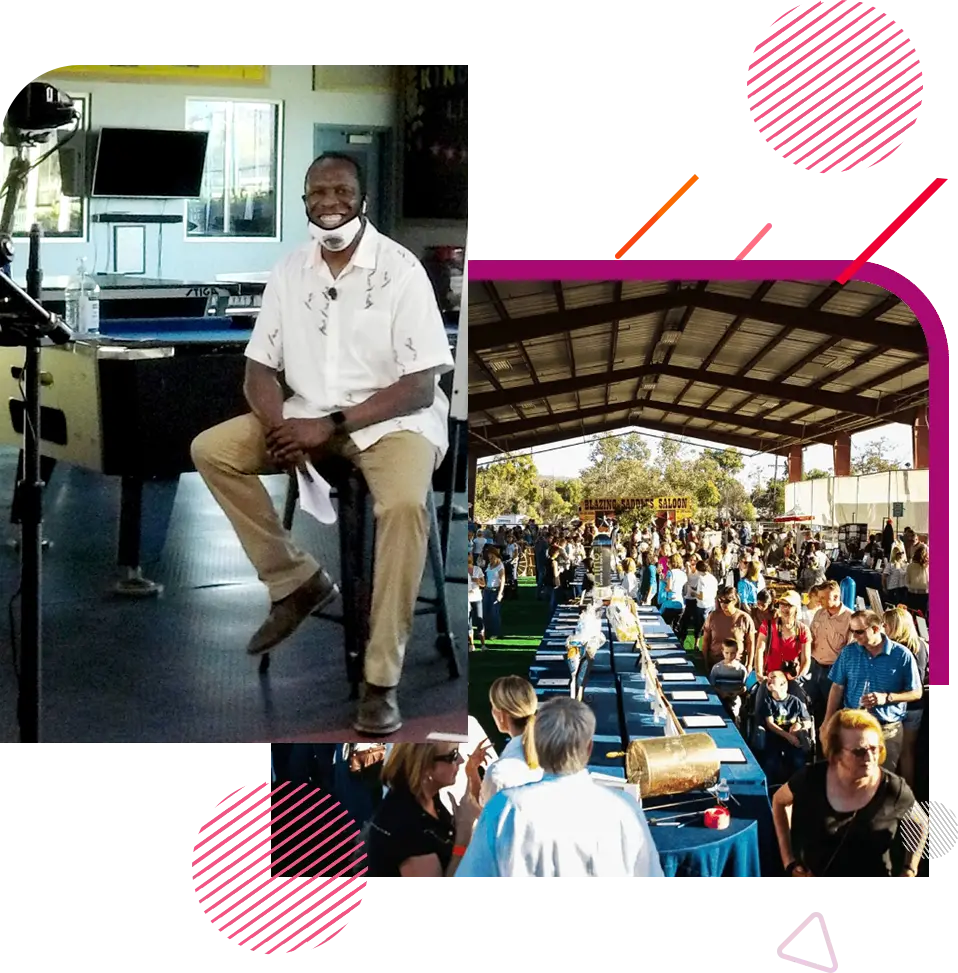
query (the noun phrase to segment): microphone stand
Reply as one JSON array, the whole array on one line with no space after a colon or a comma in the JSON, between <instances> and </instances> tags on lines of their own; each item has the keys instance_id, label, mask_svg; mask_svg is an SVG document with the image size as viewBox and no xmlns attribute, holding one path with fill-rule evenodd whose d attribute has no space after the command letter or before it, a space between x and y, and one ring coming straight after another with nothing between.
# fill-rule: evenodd
<instances>
[{"instance_id":1,"label":"microphone stand","mask_svg":"<svg viewBox=\"0 0 958 973\"><path fill-rule=\"evenodd\" d=\"M40 475L40 350L44 336L59 344L70 341L73 335L60 319L46 311L39 302L42 275L40 265L40 227L35 223L31 228L26 293L4 273L0 271L0 336L5 344L21 345L25 348L24 381L24 457L23 478L19 485L23 512L21 555L21 650L18 667L18 718L21 742L40 742L42 611L41 595L42 505L42 483Z\"/></svg>"}]
</instances>

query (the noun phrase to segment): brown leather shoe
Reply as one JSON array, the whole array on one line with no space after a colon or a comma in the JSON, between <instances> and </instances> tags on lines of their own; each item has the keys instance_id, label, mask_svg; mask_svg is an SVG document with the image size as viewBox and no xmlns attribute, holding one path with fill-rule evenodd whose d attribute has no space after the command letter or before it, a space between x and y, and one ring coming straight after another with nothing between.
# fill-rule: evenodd
<instances>
[{"instance_id":1,"label":"brown leather shoe","mask_svg":"<svg viewBox=\"0 0 958 973\"><path fill-rule=\"evenodd\" d=\"M397 687L378 687L364 682L356 720L353 725L355 730L366 735L381 737L398 731L402 725L397 698Z\"/></svg>"},{"instance_id":2,"label":"brown leather shoe","mask_svg":"<svg viewBox=\"0 0 958 973\"><path fill-rule=\"evenodd\" d=\"M325 571L319 570L307 581L288 596L274 603L267 618L250 640L247 651L251 655L259 655L273 648L290 636L312 612L319 610L330 603L340 593L338 588Z\"/></svg>"}]
</instances>

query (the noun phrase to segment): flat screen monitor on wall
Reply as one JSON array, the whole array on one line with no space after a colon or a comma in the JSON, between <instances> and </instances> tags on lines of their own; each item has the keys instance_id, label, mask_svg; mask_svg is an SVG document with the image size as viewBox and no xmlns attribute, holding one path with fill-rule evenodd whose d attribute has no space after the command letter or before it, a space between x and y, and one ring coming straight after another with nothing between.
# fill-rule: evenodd
<instances>
[{"instance_id":1,"label":"flat screen monitor on wall","mask_svg":"<svg viewBox=\"0 0 958 973\"><path fill-rule=\"evenodd\" d=\"M92 196L98 197L147 198L189 198L200 196L208 136L206 132L139 129L103 128L99 135L93 181Z\"/></svg>"}]
</instances>

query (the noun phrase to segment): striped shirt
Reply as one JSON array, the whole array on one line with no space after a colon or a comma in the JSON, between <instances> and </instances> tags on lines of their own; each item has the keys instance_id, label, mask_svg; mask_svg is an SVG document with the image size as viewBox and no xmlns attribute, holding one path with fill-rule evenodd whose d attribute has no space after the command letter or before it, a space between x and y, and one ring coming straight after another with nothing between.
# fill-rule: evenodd
<instances>
[{"instance_id":1,"label":"striped shirt","mask_svg":"<svg viewBox=\"0 0 958 973\"><path fill-rule=\"evenodd\" d=\"M878 654L874 656L861 645L853 643L846 646L829 672L829 678L835 684L844 688L844 708L859 709L862 696L868 693L905 693L921 687L921 678L915 656L904 646L883 635L883 644ZM879 722L885 724L898 722L905 718L907 703L896 703L891 705L878 706L870 710Z\"/></svg>"}]
</instances>

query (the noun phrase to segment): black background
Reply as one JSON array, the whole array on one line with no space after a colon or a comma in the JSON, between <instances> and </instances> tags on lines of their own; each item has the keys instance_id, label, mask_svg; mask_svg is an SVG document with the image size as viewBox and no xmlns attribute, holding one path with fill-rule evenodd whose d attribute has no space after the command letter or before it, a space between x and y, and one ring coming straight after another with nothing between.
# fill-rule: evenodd
<instances>
[{"instance_id":1,"label":"black background","mask_svg":"<svg viewBox=\"0 0 958 973\"><path fill-rule=\"evenodd\" d=\"M404 68L403 89L404 154L403 161L403 218L408 219L466 220L467 216L467 66L416 66Z\"/></svg>"},{"instance_id":2,"label":"black background","mask_svg":"<svg viewBox=\"0 0 958 973\"><path fill-rule=\"evenodd\" d=\"M758 142L743 107L743 72L753 41L766 29L775 4L693 5L631 8L620 24L581 9L573 33L550 42L508 41L511 28L503 21L499 43L474 62L473 250L476 256L604 257L695 167L705 167L705 181L632 252L643 257L735 255L761 216L774 215L779 226L762 252L764 257L852 257L932 178L953 173L953 50L940 5L894 3L889 12L903 17L930 75L929 109L899 158L868 176L803 177ZM6 942L36 959L147 956L160 960L263 962L253 954L234 954L205 923L191 900L189 838L215 795L263 775L263 749L227 747L34 748L0 747ZM803 910L831 911L846 963L879 951L884 962L913 960L916 937L927 943L935 882L887 883L878 899L826 883L735 883L720 897L711 883L664 883L652 888L592 887L584 894L552 882L530 891L523 883L377 886L342 940L328 953L304 958L342 969L360 953L378 963L507 964L564 955L572 944L600 948L610 960L625 947L640 961L668 949L654 930L700 929L699 945L668 936L676 962L701 951L774 969L774 938ZM953 187L949 186L881 253L882 262L903 266L938 303L952 304ZM908 916L919 924L898 935L875 932L878 915ZM947 881L954 872L951 863L930 870L929 877ZM562 34L555 17L534 29ZM0 77L0 104L11 88ZM943 736L940 755L954 752Z\"/></svg>"}]
</instances>

